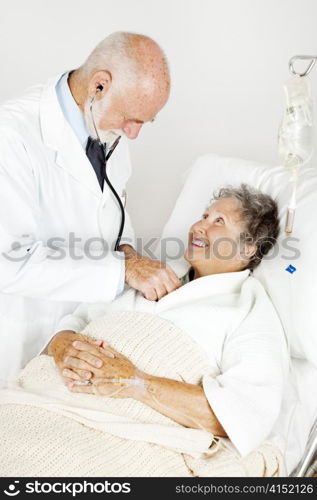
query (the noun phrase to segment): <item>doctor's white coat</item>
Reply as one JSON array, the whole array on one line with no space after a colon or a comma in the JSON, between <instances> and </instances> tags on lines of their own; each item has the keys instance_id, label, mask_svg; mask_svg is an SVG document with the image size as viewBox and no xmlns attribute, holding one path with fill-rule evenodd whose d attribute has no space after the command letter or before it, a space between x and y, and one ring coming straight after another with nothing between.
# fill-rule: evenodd
<instances>
[{"instance_id":1,"label":"doctor's white coat","mask_svg":"<svg viewBox=\"0 0 317 500\"><path fill-rule=\"evenodd\" d=\"M118 253L109 251L101 243L106 241L109 249L114 243L118 234L121 214L116 200L107 186L101 191L95 172L75 134L66 120L58 102L55 87L60 75L44 85L39 85L28 90L22 98L4 103L0 108L0 325L0 387L34 356L54 331L61 317L73 310L79 302L112 301L118 289L121 272L121 262ZM118 194L122 195L131 170L127 140L123 137L107 165L108 175ZM122 241L133 243L134 237L128 215Z\"/></svg>"}]
</instances>

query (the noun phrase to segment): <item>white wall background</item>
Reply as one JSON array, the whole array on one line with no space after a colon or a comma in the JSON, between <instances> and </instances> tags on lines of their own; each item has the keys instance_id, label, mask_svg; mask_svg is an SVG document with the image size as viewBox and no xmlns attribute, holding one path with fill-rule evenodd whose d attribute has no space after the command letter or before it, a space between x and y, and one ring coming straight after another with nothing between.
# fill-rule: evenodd
<instances>
[{"instance_id":1,"label":"white wall background","mask_svg":"<svg viewBox=\"0 0 317 500\"><path fill-rule=\"evenodd\" d=\"M0 53L1 69L0 100L16 95L27 86L40 82L59 72L77 67L100 40L113 31L124 30L144 33L156 39L163 47L169 58L173 84L170 100L155 123L145 127L136 141L131 144L134 173L129 185L128 205L138 236L157 236L168 217L180 188L181 175L199 155L209 152L241 157L269 163L277 163L276 135L284 104L283 83L288 77L288 61L294 54L317 54L317 0L41 0L0 0ZM317 71L315 67L312 73L315 100L317 96Z\"/></svg>"}]
</instances>

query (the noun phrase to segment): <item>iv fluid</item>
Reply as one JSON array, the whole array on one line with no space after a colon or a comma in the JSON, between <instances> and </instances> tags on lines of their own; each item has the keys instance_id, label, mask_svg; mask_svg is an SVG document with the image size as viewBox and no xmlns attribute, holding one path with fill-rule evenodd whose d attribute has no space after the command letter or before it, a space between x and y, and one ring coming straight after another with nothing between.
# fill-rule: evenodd
<instances>
[{"instance_id":1,"label":"iv fluid","mask_svg":"<svg viewBox=\"0 0 317 500\"><path fill-rule=\"evenodd\" d=\"M310 80L306 77L296 76L286 82L284 89L286 93L286 99L287 103L282 122L279 129L278 138L278 149L279 157L283 165L287 167L296 167L304 164L311 159L313 151L313 106L311 96L311 91Z\"/></svg>"}]
</instances>

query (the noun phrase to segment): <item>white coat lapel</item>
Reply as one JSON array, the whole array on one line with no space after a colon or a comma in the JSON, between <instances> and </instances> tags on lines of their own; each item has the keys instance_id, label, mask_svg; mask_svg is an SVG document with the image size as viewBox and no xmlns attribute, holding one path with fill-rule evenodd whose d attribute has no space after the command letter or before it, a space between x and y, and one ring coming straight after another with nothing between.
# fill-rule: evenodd
<instances>
[{"instance_id":1,"label":"white coat lapel","mask_svg":"<svg viewBox=\"0 0 317 500\"><path fill-rule=\"evenodd\" d=\"M74 132L66 120L60 107L55 88L57 82L61 75L50 80L44 88L41 98L40 107L40 118L44 144L49 148L56 151L56 164L67 171L71 175L93 193L100 198L102 194L96 175L83 149Z\"/></svg>"}]
</instances>

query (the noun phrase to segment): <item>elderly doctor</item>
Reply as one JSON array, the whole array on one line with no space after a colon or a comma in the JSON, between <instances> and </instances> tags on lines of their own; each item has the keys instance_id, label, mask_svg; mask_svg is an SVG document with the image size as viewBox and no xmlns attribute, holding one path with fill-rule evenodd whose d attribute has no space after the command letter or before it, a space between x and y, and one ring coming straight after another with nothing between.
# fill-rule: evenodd
<instances>
[{"instance_id":1,"label":"elderly doctor","mask_svg":"<svg viewBox=\"0 0 317 500\"><path fill-rule=\"evenodd\" d=\"M133 248L133 232L127 215L121 241L122 212L125 186L130 174L130 162L126 138L136 139L143 124L152 121L168 99L170 83L167 61L160 47L151 39L142 35L127 33L116 33L109 36L98 45L81 67L54 78L46 84L33 87L21 98L4 103L0 109L0 173L1 177L0 240L0 386L6 384L39 350L58 327L60 318L73 311L79 302L105 302L113 300L123 290L125 282L142 293L147 299L156 300L180 286L180 282L172 269L137 254ZM105 171L105 157L109 158Z\"/></svg>"}]
</instances>

